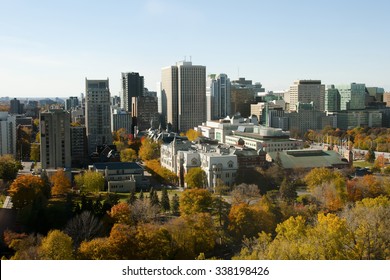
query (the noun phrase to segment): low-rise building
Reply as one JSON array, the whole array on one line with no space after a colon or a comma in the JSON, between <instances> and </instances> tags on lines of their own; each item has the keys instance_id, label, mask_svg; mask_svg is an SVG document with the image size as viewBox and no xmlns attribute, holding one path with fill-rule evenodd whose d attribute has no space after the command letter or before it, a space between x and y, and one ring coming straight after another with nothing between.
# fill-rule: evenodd
<instances>
[{"instance_id":1,"label":"low-rise building","mask_svg":"<svg viewBox=\"0 0 390 280\"><path fill-rule=\"evenodd\" d=\"M134 191L137 189L143 189L149 186L149 181L145 179L144 174L144 169L138 164L134 162L107 162L103 163L95 163L89 168L102 174L106 180L107 192L117 192L121 193Z\"/></svg>"}]
</instances>

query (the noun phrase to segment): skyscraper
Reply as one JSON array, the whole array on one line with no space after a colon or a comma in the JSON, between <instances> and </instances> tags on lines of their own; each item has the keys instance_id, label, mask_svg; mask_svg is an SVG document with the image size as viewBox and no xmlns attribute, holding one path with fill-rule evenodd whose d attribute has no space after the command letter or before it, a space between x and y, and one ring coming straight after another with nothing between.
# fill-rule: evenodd
<instances>
[{"instance_id":1,"label":"skyscraper","mask_svg":"<svg viewBox=\"0 0 390 280\"><path fill-rule=\"evenodd\" d=\"M20 101L18 99L14 98L14 99L10 101L10 114L23 114L24 108L24 104L20 103Z\"/></svg>"},{"instance_id":2,"label":"skyscraper","mask_svg":"<svg viewBox=\"0 0 390 280\"><path fill-rule=\"evenodd\" d=\"M17 139L16 130L17 132L16 125L16 117L8 114L8 112L0 112L0 155L11 154L15 156L16 158L16 137Z\"/></svg>"},{"instance_id":3,"label":"skyscraper","mask_svg":"<svg viewBox=\"0 0 390 280\"><path fill-rule=\"evenodd\" d=\"M214 74L209 75L206 83L206 104L207 120L214 120L224 118L231 114L231 87L230 80L226 74L221 74L217 76Z\"/></svg>"},{"instance_id":4,"label":"skyscraper","mask_svg":"<svg viewBox=\"0 0 390 280\"><path fill-rule=\"evenodd\" d=\"M77 108L79 104L79 100L78 97L74 96L72 97L68 97L70 98L66 99L65 104L65 110L68 110L69 111L76 108L76 106Z\"/></svg>"},{"instance_id":5,"label":"skyscraper","mask_svg":"<svg viewBox=\"0 0 390 280\"><path fill-rule=\"evenodd\" d=\"M298 102L303 103L308 103L313 102L314 110L320 111L324 111L325 107L325 85L321 84L321 80L297 80L290 87L289 93L290 97L290 111L296 111L296 107Z\"/></svg>"},{"instance_id":6,"label":"skyscraper","mask_svg":"<svg viewBox=\"0 0 390 280\"><path fill-rule=\"evenodd\" d=\"M122 73L122 91L121 104L121 108L129 112L133 111L132 110L132 106L131 102L133 97L143 96L144 86L144 77L139 75L139 73L131 72L125 72L127 73Z\"/></svg>"},{"instance_id":7,"label":"skyscraper","mask_svg":"<svg viewBox=\"0 0 390 280\"><path fill-rule=\"evenodd\" d=\"M348 110L365 109L365 103L366 91L365 84L362 84L353 83L345 85L340 85L336 86L340 94L341 99L340 100L340 110Z\"/></svg>"},{"instance_id":8,"label":"skyscraper","mask_svg":"<svg viewBox=\"0 0 390 280\"><path fill-rule=\"evenodd\" d=\"M97 145L112 144L111 123L109 80L90 80L86 79L86 88L85 115L88 143L88 150L89 154L95 151Z\"/></svg>"},{"instance_id":9,"label":"skyscraper","mask_svg":"<svg viewBox=\"0 0 390 280\"><path fill-rule=\"evenodd\" d=\"M40 113L40 128L41 138L40 153L42 169L71 168L71 154L70 131L70 113L61 109L52 109L47 111Z\"/></svg>"},{"instance_id":10,"label":"skyscraper","mask_svg":"<svg viewBox=\"0 0 390 280\"><path fill-rule=\"evenodd\" d=\"M171 123L173 130L177 132L184 132L191 128L193 128L206 121L206 66L192 65L192 62L184 61L180 61L174 66L170 66L162 69L162 84L161 91L163 96L166 95L167 105L166 115L167 123Z\"/></svg>"},{"instance_id":11,"label":"skyscraper","mask_svg":"<svg viewBox=\"0 0 390 280\"><path fill-rule=\"evenodd\" d=\"M336 89L334 85L328 85L326 89L325 98L325 105L324 110L328 112L335 112L340 110L340 94L337 88Z\"/></svg>"}]
</instances>

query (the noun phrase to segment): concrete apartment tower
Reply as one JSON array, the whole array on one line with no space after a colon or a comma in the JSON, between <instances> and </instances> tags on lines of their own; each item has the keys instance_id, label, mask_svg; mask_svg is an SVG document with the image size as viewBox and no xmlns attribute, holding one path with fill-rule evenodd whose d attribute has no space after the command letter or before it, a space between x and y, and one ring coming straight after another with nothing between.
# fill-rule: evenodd
<instances>
[{"instance_id":1,"label":"concrete apartment tower","mask_svg":"<svg viewBox=\"0 0 390 280\"><path fill-rule=\"evenodd\" d=\"M16 153L16 141L17 135L16 130L17 132L16 121L16 117L12 115L9 115L8 112L0 112L0 155L11 154L15 157L17 156Z\"/></svg>"},{"instance_id":2,"label":"concrete apartment tower","mask_svg":"<svg viewBox=\"0 0 390 280\"><path fill-rule=\"evenodd\" d=\"M70 112L60 109L52 109L47 111L40 113L40 126L41 140L40 153L42 169L71 168L71 153L70 130Z\"/></svg>"},{"instance_id":3,"label":"concrete apartment tower","mask_svg":"<svg viewBox=\"0 0 390 280\"><path fill-rule=\"evenodd\" d=\"M90 154L95 151L98 145L108 144L108 145L112 144L111 123L109 80L90 80L86 79L86 88L85 113L86 131L88 142L88 153Z\"/></svg>"},{"instance_id":4,"label":"concrete apartment tower","mask_svg":"<svg viewBox=\"0 0 390 280\"><path fill-rule=\"evenodd\" d=\"M132 112L132 98L135 97L143 96L144 88L144 77L139 75L139 73L131 72L125 72L127 73L122 73L122 89L121 104L121 108L128 112Z\"/></svg>"},{"instance_id":5,"label":"concrete apartment tower","mask_svg":"<svg viewBox=\"0 0 390 280\"><path fill-rule=\"evenodd\" d=\"M167 111L166 119L172 126L172 130L178 132L184 132L201 124L206 121L206 66L192 65L192 62L182 61L173 66L166 67L162 69L161 95L166 97L166 113Z\"/></svg>"},{"instance_id":6,"label":"concrete apartment tower","mask_svg":"<svg viewBox=\"0 0 390 280\"><path fill-rule=\"evenodd\" d=\"M314 110L319 111L325 111L325 85L321 84L321 80L298 80L293 83L290 87L289 91L290 99L290 105L289 107L290 111L296 111L297 102L302 103L308 103L313 102Z\"/></svg>"},{"instance_id":7,"label":"concrete apartment tower","mask_svg":"<svg viewBox=\"0 0 390 280\"><path fill-rule=\"evenodd\" d=\"M223 118L231 114L231 87L230 80L226 74L220 74L218 75L212 74L208 76L206 83L206 104L207 120L215 120Z\"/></svg>"}]
</instances>

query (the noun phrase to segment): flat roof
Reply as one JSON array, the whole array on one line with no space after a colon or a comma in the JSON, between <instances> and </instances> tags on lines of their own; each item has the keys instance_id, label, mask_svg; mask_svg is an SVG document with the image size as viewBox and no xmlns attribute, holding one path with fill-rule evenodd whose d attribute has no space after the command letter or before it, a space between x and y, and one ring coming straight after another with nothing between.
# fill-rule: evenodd
<instances>
[{"instance_id":1,"label":"flat roof","mask_svg":"<svg viewBox=\"0 0 390 280\"><path fill-rule=\"evenodd\" d=\"M269 155L274 161L278 153L280 158L282 162L283 167L288 169L295 168L306 168L329 167L333 167L339 165L348 165L349 163L342 160L341 155L334 151L329 151L306 149L301 150L294 150L275 152L270 152Z\"/></svg>"},{"instance_id":2,"label":"flat roof","mask_svg":"<svg viewBox=\"0 0 390 280\"><path fill-rule=\"evenodd\" d=\"M111 170L124 169L138 169L143 170L143 167L138 164L139 163L133 162L106 162L102 163L94 163L93 165L96 169L100 170L105 169Z\"/></svg>"}]
</instances>

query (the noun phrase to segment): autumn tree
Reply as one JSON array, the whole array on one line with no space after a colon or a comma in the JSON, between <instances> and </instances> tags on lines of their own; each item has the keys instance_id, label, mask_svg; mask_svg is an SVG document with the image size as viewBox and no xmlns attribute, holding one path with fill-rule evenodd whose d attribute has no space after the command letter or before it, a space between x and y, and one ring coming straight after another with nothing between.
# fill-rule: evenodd
<instances>
[{"instance_id":1,"label":"autumn tree","mask_svg":"<svg viewBox=\"0 0 390 280\"><path fill-rule=\"evenodd\" d=\"M128 225L122 224L114 224L114 226L112 227L108 241L110 248L110 254L113 259L119 260L123 260L136 259L137 254L137 250L136 229Z\"/></svg>"},{"instance_id":2,"label":"autumn tree","mask_svg":"<svg viewBox=\"0 0 390 280\"><path fill-rule=\"evenodd\" d=\"M75 176L75 180L76 184L80 190L84 193L89 192L98 192L104 188L105 180L102 174L99 174L101 173L90 170L89 170L82 174L80 174Z\"/></svg>"},{"instance_id":3,"label":"autumn tree","mask_svg":"<svg viewBox=\"0 0 390 280\"><path fill-rule=\"evenodd\" d=\"M23 167L20 161L15 160L14 156L8 155L2 155L4 156L0 156L0 179L2 179L7 182L14 180L17 176L19 170L24 168Z\"/></svg>"},{"instance_id":4,"label":"autumn tree","mask_svg":"<svg viewBox=\"0 0 390 280\"><path fill-rule=\"evenodd\" d=\"M117 223L131 225L132 223L130 216L131 214L130 206L128 203L122 202L112 207L109 213L109 216L113 219L114 223Z\"/></svg>"},{"instance_id":5,"label":"autumn tree","mask_svg":"<svg viewBox=\"0 0 390 280\"><path fill-rule=\"evenodd\" d=\"M73 250L72 239L66 234L61 231L57 230L53 230L48 233L46 237L42 239L41 247L40 245L39 250L42 259L47 260L69 260L73 259Z\"/></svg>"},{"instance_id":6,"label":"autumn tree","mask_svg":"<svg viewBox=\"0 0 390 280\"><path fill-rule=\"evenodd\" d=\"M50 179L51 183L52 183L51 194L54 196L60 195L64 195L70 192L71 190L71 183L69 179L63 169L58 169L53 175Z\"/></svg>"},{"instance_id":7,"label":"autumn tree","mask_svg":"<svg viewBox=\"0 0 390 280\"><path fill-rule=\"evenodd\" d=\"M132 162L136 161L137 157L136 151L130 148L126 148L120 151L120 158L121 162Z\"/></svg>"},{"instance_id":8,"label":"autumn tree","mask_svg":"<svg viewBox=\"0 0 390 280\"><path fill-rule=\"evenodd\" d=\"M203 169L199 167L194 167L196 168L191 168L185 175L184 181L185 181L187 188L203 188L207 186L207 180L205 171L201 170Z\"/></svg>"},{"instance_id":9,"label":"autumn tree","mask_svg":"<svg viewBox=\"0 0 390 280\"><path fill-rule=\"evenodd\" d=\"M136 257L137 259L156 260L163 260L172 259L175 248L173 245L172 237L170 233L165 226L162 226L155 224L148 223L148 224L137 225L136 239L137 243Z\"/></svg>"},{"instance_id":10,"label":"autumn tree","mask_svg":"<svg viewBox=\"0 0 390 280\"><path fill-rule=\"evenodd\" d=\"M78 256L80 259L87 260L111 260L116 258L112 255L111 246L109 242L109 238L107 237L105 238L96 238L89 241L83 241L80 245L78 252Z\"/></svg>"},{"instance_id":11,"label":"autumn tree","mask_svg":"<svg viewBox=\"0 0 390 280\"><path fill-rule=\"evenodd\" d=\"M190 141L195 141L198 137L202 135L202 133L197 131L193 129L189 129L185 134L185 135L188 139Z\"/></svg>"},{"instance_id":12,"label":"autumn tree","mask_svg":"<svg viewBox=\"0 0 390 280\"><path fill-rule=\"evenodd\" d=\"M367 260L376 259L389 259L390 255L390 204L390 199L384 196L380 196L375 198L365 198L361 201L356 202L355 207L345 209L343 216L344 216L353 234L353 252L352 259L363 259Z\"/></svg>"},{"instance_id":13,"label":"autumn tree","mask_svg":"<svg viewBox=\"0 0 390 280\"><path fill-rule=\"evenodd\" d=\"M10 248L15 251L14 255L9 259L16 260L40 260L40 255L38 249L40 245L42 240L42 236L38 234L31 234L27 235L26 233L18 233L6 230L4 232L4 243Z\"/></svg>"},{"instance_id":14,"label":"autumn tree","mask_svg":"<svg viewBox=\"0 0 390 280\"><path fill-rule=\"evenodd\" d=\"M30 175L25 175L17 178L11 185L9 191L10 196L12 197L13 207L17 209L22 209L22 208L32 204L39 196L43 196L44 192L45 185L42 179L36 176Z\"/></svg>"},{"instance_id":15,"label":"autumn tree","mask_svg":"<svg viewBox=\"0 0 390 280\"><path fill-rule=\"evenodd\" d=\"M211 193L207 190L203 189L188 189L181 193L180 200L180 211L181 215L188 215L196 213L206 212L210 212L212 203L212 197Z\"/></svg>"},{"instance_id":16,"label":"autumn tree","mask_svg":"<svg viewBox=\"0 0 390 280\"><path fill-rule=\"evenodd\" d=\"M141 145L139 152L139 157L144 161L146 161L154 159L158 159L160 156L160 147L159 143L155 142L151 139L147 138L143 138L141 141L142 144Z\"/></svg>"},{"instance_id":17,"label":"autumn tree","mask_svg":"<svg viewBox=\"0 0 390 280\"><path fill-rule=\"evenodd\" d=\"M175 259L194 259L201 253L207 253L214 249L218 235L217 231L214 225L213 219L209 213L195 213L187 216L176 218L167 224L167 229L172 237L172 243L176 250L174 254Z\"/></svg>"}]
</instances>

